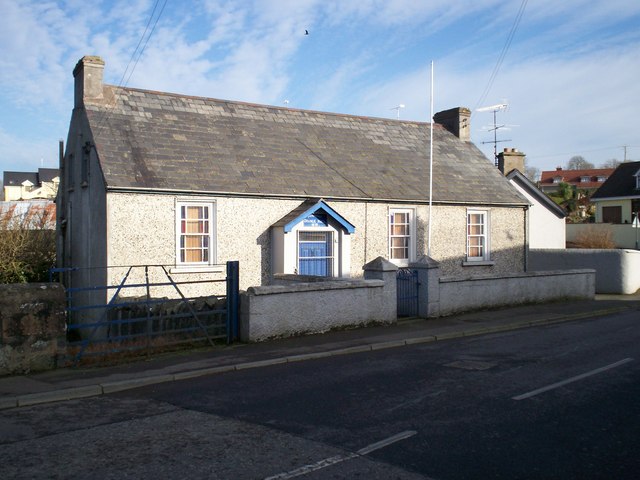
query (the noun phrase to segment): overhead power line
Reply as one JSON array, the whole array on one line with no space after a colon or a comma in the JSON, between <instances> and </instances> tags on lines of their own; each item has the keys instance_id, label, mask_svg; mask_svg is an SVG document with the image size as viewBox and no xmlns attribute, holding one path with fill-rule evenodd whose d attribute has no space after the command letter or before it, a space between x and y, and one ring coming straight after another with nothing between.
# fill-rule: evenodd
<instances>
[{"instance_id":1,"label":"overhead power line","mask_svg":"<svg viewBox=\"0 0 640 480\"><path fill-rule=\"evenodd\" d=\"M495 80L512 42L525 10L528 0L523 0L517 14L506 41L500 54L487 84L476 104L474 111L482 104L484 103L492 87Z\"/></svg>"},{"instance_id":2,"label":"overhead power line","mask_svg":"<svg viewBox=\"0 0 640 480\"><path fill-rule=\"evenodd\" d=\"M119 88L127 86L133 73L151 38L169 0L164 0L154 22L154 16L157 10L161 0L156 0L148 21L142 34L132 54L117 86ZM99 132L102 126L110 117L116 105L114 105L104 113L96 128L96 132ZM153 27L149 28L153 21Z\"/></svg>"}]
</instances>

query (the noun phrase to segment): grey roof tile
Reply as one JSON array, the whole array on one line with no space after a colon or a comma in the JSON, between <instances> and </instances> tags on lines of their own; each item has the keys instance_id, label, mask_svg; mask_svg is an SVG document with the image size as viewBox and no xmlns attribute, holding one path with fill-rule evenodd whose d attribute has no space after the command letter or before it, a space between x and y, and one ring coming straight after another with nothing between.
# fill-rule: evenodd
<instances>
[{"instance_id":1,"label":"grey roof tile","mask_svg":"<svg viewBox=\"0 0 640 480\"><path fill-rule=\"evenodd\" d=\"M106 86L116 98L116 105L87 104L86 108L108 188L145 188L225 193L306 196L321 198L368 198L423 203L428 201L429 169L429 124L425 123L307 111ZM472 143L462 141L438 125L434 125L434 202L525 205L526 201Z\"/></svg>"},{"instance_id":2,"label":"grey roof tile","mask_svg":"<svg viewBox=\"0 0 640 480\"><path fill-rule=\"evenodd\" d=\"M640 162L626 162L619 165L616 169L592 196L591 199L604 199L614 197L635 197L640 196L640 190L636 188L636 179L635 175L640 171Z\"/></svg>"}]
</instances>

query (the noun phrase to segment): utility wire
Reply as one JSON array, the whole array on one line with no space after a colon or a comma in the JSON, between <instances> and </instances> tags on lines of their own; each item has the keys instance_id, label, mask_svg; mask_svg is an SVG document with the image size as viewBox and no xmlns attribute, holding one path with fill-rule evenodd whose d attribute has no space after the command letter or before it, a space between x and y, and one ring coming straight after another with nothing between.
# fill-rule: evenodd
<instances>
[{"instance_id":1,"label":"utility wire","mask_svg":"<svg viewBox=\"0 0 640 480\"><path fill-rule=\"evenodd\" d=\"M522 2L503 48L499 56L488 82L475 107L472 111L473 112L484 103L491 89L514 37L525 10L528 0L522 0Z\"/></svg>"},{"instance_id":2,"label":"utility wire","mask_svg":"<svg viewBox=\"0 0 640 480\"><path fill-rule=\"evenodd\" d=\"M162 6L148 35L149 27L154 18L155 13L161 0L156 0L148 21L146 26L132 54L120 80L117 86L119 88L126 87L140 59L143 54L150 39L154 32L167 4L168 0L164 0ZM96 134L98 133L103 125L111 116L115 108L115 102L101 117L96 128ZM129 69L132 63L133 61L133 65L129 71Z\"/></svg>"},{"instance_id":3,"label":"utility wire","mask_svg":"<svg viewBox=\"0 0 640 480\"><path fill-rule=\"evenodd\" d=\"M156 0L152 11L144 31L141 36L136 47L133 52L131 56L120 80L118 84L118 88L122 86L130 66L136 55L146 35L159 3L160 0ZM125 84L129 82L130 74ZM135 64L132 70L132 72L135 68ZM137 59L136 62L137 65Z\"/></svg>"},{"instance_id":4,"label":"utility wire","mask_svg":"<svg viewBox=\"0 0 640 480\"><path fill-rule=\"evenodd\" d=\"M604 147L586 150L576 151L561 153L548 154L540 155L533 155L536 159L540 158L544 158L563 157L571 155L580 155L584 153L588 153L618 149L624 147L618 146L611 146L609 147ZM626 145L627 149L636 148L640 148L640 146Z\"/></svg>"}]
</instances>

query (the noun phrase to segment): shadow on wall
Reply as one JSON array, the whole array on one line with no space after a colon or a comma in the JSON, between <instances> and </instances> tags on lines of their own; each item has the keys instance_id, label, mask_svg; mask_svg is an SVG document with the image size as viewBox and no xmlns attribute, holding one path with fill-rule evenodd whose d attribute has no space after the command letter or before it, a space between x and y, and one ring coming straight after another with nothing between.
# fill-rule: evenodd
<instances>
[{"instance_id":1,"label":"shadow on wall","mask_svg":"<svg viewBox=\"0 0 640 480\"><path fill-rule=\"evenodd\" d=\"M440 271L442 276L465 277L481 275L498 275L518 273L524 272L526 267L524 247L514 248L490 250L490 256L488 261L468 261L464 255L439 257L437 248L432 249L432 253L431 257L440 264Z\"/></svg>"},{"instance_id":2,"label":"shadow on wall","mask_svg":"<svg viewBox=\"0 0 640 480\"><path fill-rule=\"evenodd\" d=\"M261 283L263 285L267 285L270 283L271 275L271 257L272 253L271 249L270 228L268 228L259 235L256 240L256 244L261 247L261 251L260 255L261 261L260 269Z\"/></svg>"},{"instance_id":3,"label":"shadow on wall","mask_svg":"<svg viewBox=\"0 0 640 480\"><path fill-rule=\"evenodd\" d=\"M596 284L595 289L596 293L625 294L634 294L640 287L640 251L620 249L531 249L530 254L530 262L532 271L548 270L552 269L563 270L581 268L596 269Z\"/></svg>"},{"instance_id":4,"label":"shadow on wall","mask_svg":"<svg viewBox=\"0 0 640 480\"><path fill-rule=\"evenodd\" d=\"M526 266L524 246L510 248L490 250L490 256L488 262L476 262L470 261L463 255L464 251L459 255L442 256L438 254L443 250L442 246L433 245L431 257L439 263L441 275L448 276L498 275L525 272ZM260 246L260 285L269 285L272 281L272 245L270 229L265 229L256 239L256 244ZM416 227L417 244L416 259L427 254L427 245L428 239L427 222L423 220L418 220ZM366 258L365 263L371 261L380 254L376 254L373 258ZM514 235L507 233L504 238L512 239ZM351 255L352 259L358 257L352 249ZM362 277L361 271L359 275L352 275L352 279ZM466 248L463 243L460 249ZM352 248L357 243L353 242Z\"/></svg>"}]
</instances>

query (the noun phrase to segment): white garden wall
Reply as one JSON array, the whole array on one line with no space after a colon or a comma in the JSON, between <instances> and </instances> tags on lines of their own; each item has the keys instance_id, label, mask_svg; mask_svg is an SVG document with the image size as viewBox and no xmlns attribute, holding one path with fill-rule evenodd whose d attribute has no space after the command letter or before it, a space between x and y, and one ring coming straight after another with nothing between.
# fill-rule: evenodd
<instances>
[{"instance_id":1,"label":"white garden wall","mask_svg":"<svg viewBox=\"0 0 640 480\"><path fill-rule=\"evenodd\" d=\"M530 268L535 271L552 269L565 269L590 268L596 271L595 293L632 294L640 289L640 251L621 249L569 249L563 250L541 249L532 249L529 253L529 260Z\"/></svg>"},{"instance_id":2,"label":"white garden wall","mask_svg":"<svg viewBox=\"0 0 640 480\"><path fill-rule=\"evenodd\" d=\"M394 323L397 319L396 280L397 267L389 262L379 257L363 267L365 279L304 282L293 281L289 284L251 287L240 295L240 337L242 341L260 341L272 338L324 332L332 329L352 327L373 323ZM286 282L286 276L279 279L282 283Z\"/></svg>"}]
</instances>

